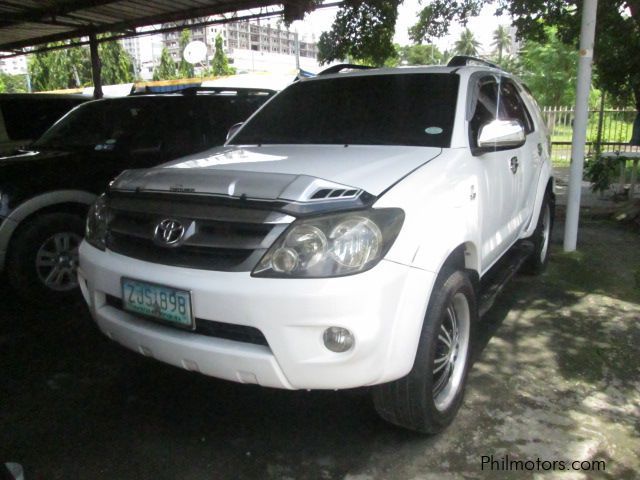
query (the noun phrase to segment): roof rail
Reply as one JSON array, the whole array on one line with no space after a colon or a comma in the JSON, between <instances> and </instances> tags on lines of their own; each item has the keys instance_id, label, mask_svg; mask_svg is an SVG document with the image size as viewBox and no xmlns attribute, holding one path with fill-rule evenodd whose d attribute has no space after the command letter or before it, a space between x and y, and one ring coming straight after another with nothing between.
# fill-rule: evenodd
<instances>
[{"instance_id":1,"label":"roof rail","mask_svg":"<svg viewBox=\"0 0 640 480\"><path fill-rule=\"evenodd\" d=\"M216 86L206 87L200 86L198 87L188 87L175 92L180 94L193 95L200 92L221 93L235 93L239 95L250 95L254 94L271 95L276 94L275 90L263 88L239 87L230 87Z\"/></svg>"},{"instance_id":2,"label":"roof rail","mask_svg":"<svg viewBox=\"0 0 640 480\"><path fill-rule=\"evenodd\" d=\"M200 92L207 92L216 94L233 93L240 95L266 95L270 96L276 93L275 90L263 88L237 87L223 87L213 86L209 87L195 86L187 87L169 91L155 91L147 87L143 90L139 91L134 91L129 95L132 96L157 95L170 94L195 95Z\"/></svg>"},{"instance_id":3,"label":"roof rail","mask_svg":"<svg viewBox=\"0 0 640 480\"><path fill-rule=\"evenodd\" d=\"M457 55L450 59L446 66L450 67L473 66L486 66L497 69L502 70L502 68L498 65L489 61L477 57L462 55Z\"/></svg>"},{"instance_id":4,"label":"roof rail","mask_svg":"<svg viewBox=\"0 0 640 480\"><path fill-rule=\"evenodd\" d=\"M344 64L340 64L334 65L325 69L321 71L317 74L318 76L338 73L344 70L352 69L353 70L363 70L376 68L371 66L352 64L346 63Z\"/></svg>"}]
</instances>

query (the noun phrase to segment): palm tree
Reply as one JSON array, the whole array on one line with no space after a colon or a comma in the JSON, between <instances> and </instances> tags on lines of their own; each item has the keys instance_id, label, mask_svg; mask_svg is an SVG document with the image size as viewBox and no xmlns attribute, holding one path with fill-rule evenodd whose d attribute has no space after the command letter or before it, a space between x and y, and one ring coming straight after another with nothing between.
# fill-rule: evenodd
<instances>
[{"instance_id":1,"label":"palm tree","mask_svg":"<svg viewBox=\"0 0 640 480\"><path fill-rule=\"evenodd\" d=\"M465 28L460 37L455 43L454 47L455 53L459 55L474 56L478 56L478 47L480 46L480 42L476 40L472 32L467 28Z\"/></svg>"},{"instance_id":2,"label":"palm tree","mask_svg":"<svg viewBox=\"0 0 640 480\"><path fill-rule=\"evenodd\" d=\"M497 29L493 33L493 41L492 46L494 46L498 53L498 62L499 64L502 60L503 49L507 51L511 48L511 37L508 28L503 25L499 25Z\"/></svg>"}]
</instances>

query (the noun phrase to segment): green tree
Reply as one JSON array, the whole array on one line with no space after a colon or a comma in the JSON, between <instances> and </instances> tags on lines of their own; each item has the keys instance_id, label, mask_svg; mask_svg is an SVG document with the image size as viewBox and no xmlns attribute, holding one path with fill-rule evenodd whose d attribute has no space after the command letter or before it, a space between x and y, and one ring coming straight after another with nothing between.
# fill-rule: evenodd
<instances>
[{"instance_id":1,"label":"green tree","mask_svg":"<svg viewBox=\"0 0 640 480\"><path fill-rule=\"evenodd\" d=\"M28 70L31 77L33 91L39 91L81 87L92 83L92 74L89 48L85 46L71 47L33 54L28 60ZM101 61L101 79L103 84L114 84L125 83L134 81L134 76L131 58L118 41L108 41L99 43L98 51ZM71 43L58 42L47 46L57 46L72 45Z\"/></svg>"},{"instance_id":2,"label":"green tree","mask_svg":"<svg viewBox=\"0 0 640 480\"><path fill-rule=\"evenodd\" d=\"M517 75L521 75L522 69L521 57L518 55L503 55L501 60L496 57L498 56L490 57L490 60L494 63L498 64L502 69L506 71Z\"/></svg>"},{"instance_id":3,"label":"green tree","mask_svg":"<svg viewBox=\"0 0 640 480\"><path fill-rule=\"evenodd\" d=\"M323 64L336 60L355 59L367 59L372 65L383 65L388 58L395 56L395 50L392 42L397 18L397 9L402 0L373 0L365 2L352 0L344 2L337 14L331 30L321 34L318 43L318 61Z\"/></svg>"},{"instance_id":4,"label":"green tree","mask_svg":"<svg viewBox=\"0 0 640 480\"><path fill-rule=\"evenodd\" d=\"M235 68L231 67L228 60L223 48L223 40L220 34L218 34L215 40L215 49L214 56L211 62L210 74L216 76L221 76L232 75L236 72Z\"/></svg>"},{"instance_id":5,"label":"green tree","mask_svg":"<svg viewBox=\"0 0 640 480\"><path fill-rule=\"evenodd\" d=\"M455 42L454 47L456 53L460 55L474 56L478 56L478 47L480 46L480 42L476 40L473 33L466 27L461 33L459 39Z\"/></svg>"},{"instance_id":6,"label":"green tree","mask_svg":"<svg viewBox=\"0 0 640 480\"><path fill-rule=\"evenodd\" d=\"M91 74L88 48L84 47L70 47L38 53L31 55L27 62L33 91L40 91L80 87L91 82ZM71 43L58 42L47 46L59 46L72 45Z\"/></svg>"},{"instance_id":7,"label":"green tree","mask_svg":"<svg viewBox=\"0 0 640 480\"><path fill-rule=\"evenodd\" d=\"M454 22L466 23L468 19L479 14L483 6L496 5L496 14L510 14L520 40L545 41L545 27L555 26L562 42L577 50L583 4L582 0L486 0L462 0L454 2L447 0L431 0L418 14L418 21L408 32L415 43L427 42L446 35ZM640 105L640 8L640 0L600 0L598 6L598 22L594 61L597 71L596 84L611 96L627 103L632 93ZM397 17L398 0L366 2L374 7L366 7L361 0L347 0L341 6L331 30L321 36L319 59L324 62L343 59L350 55L356 58L369 57L387 59L390 55L392 45L391 40ZM311 0L301 0L295 7L303 12L315 3ZM369 16L365 12L375 12Z\"/></svg>"},{"instance_id":8,"label":"green tree","mask_svg":"<svg viewBox=\"0 0 640 480\"><path fill-rule=\"evenodd\" d=\"M27 92L27 84L25 75L13 75L0 72L0 92L9 93L22 93Z\"/></svg>"},{"instance_id":9,"label":"green tree","mask_svg":"<svg viewBox=\"0 0 640 480\"><path fill-rule=\"evenodd\" d=\"M153 80L166 80L175 79L177 75L176 65L171 55L165 46L162 50L159 65L154 69L153 74Z\"/></svg>"},{"instance_id":10,"label":"green tree","mask_svg":"<svg viewBox=\"0 0 640 480\"><path fill-rule=\"evenodd\" d=\"M640 23L640 0L600 0L598 4L597 26L594 61L597 73L595 80L595 84L620 101L627 103L632 93L640 101ZM512 24L517 28L518 38L543 43L547 37L546 28L552 26L557 28L557 34L561 41L575 51L578 46L583 0L500 0L497 4L496 14L509 13L514 20ZM496 4L490 0L464 0L457 2L450 2L446 0L433 0L429 5L429 15L421 16L413 31L419 32L418 40L447 34L449 21L465 21L472 16L477 15L484 5Z\"/></svg>"},{"instance_id":11,"label":"green tree","mask_svg":"<svg viewBox=\"0 0 640 480\"><path fill-rule=\"evenodd\" d=\"M399 48L400 59L400 63L404 65L430 65L443 63L443 55L435 45L432 44L428 45L421 44L417 45L405 46Z\"/></svg>"},{"instance_id":12,"label":"green tree","mask_svg":"<svg viewBox=\"0 0 640 480\"><path fill-rule=\"evenodd\" d=\"M194 77L194 65L188 62L184 59L184 51L186 47L191 41L191 34L189 29L183 29L180 36L179 43L180 60L177 73L178 78L190 78Z\"/></svg>"},{"instance_id":13,"label":"green tree","mask_svg":"<svg viewBox=\"0 0 640 480\"><path fill-rule=\"evenodd\" d=\"M544 106L561 106L574 104L575 98L575 86L577 67L577 56L573 48L563 43L559 38L555 28L547 27L545 31L545 38L541 41L532 40L525 42L520 54L521 76L527 84L540 104Z\"/></svg>"},{"instance_id":14,"label":"green tree","mask_svg":"<svg viewBox=\"0 0 640 480\"><path fill-rule=\"evenodd\" d=\"M511 46L511 37L508 28L503 25L499 25L497 29L493 33L493 39L492 46L496 48L497 54L497 60L499 64L502 62L503 54L503 50L508 52Z\"/></svg>"},{"instance_id":15,"label":"green tree","mask_svg":"<svg viewBox=\"0 0 640 480\"><path fill-rule=\"evenodd\" d=\"M101 71L101 79L103 84L110 85L133 82L135 79L133 68L133 62L131 57L118 41L108 41L100 43L98 51L102 66Z\"/></svg>"}]
</instances>

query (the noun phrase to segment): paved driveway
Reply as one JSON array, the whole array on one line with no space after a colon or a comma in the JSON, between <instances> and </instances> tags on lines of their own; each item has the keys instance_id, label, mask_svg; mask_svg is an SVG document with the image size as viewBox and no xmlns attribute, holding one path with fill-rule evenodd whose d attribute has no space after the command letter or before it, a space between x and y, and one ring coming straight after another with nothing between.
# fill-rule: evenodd
<instances>
[{"instance_id":1,"label":"paved driveway","mask_svg":"<svg viewBox=\"0 0 640 480\"><path fill-rule=\"evenodd\" d=\"M480 325L476 361L470 376L466 400L455 423L443 434L430 438L404 432L377 419L365 389L340 392L289 392L232 384L160 364L127 351L107 341L94 328L82 305L64 308L60 312L28 310L5 294L0 300L0 460L21 462L28 479L343 479L347 480L481 478L639 478L640 464L640 235L605 223L582 224L580 254L564 255L556 244L548 273L539 278L517 277ZM551 472L552 461L571 469L570 461L588 461L581 466L603 468L594 461L605 461L605 471ZM490 471L490 460L494 467L531 467L535 462L537 471Z\"/></svg>"}]
</instances>

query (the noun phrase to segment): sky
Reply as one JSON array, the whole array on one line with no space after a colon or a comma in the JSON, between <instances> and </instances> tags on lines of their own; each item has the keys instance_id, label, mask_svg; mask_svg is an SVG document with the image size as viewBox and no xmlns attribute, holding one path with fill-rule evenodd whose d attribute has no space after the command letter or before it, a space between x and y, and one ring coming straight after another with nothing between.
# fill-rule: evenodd
<instances>
[{"instance_id":1,"label":"sky","mask_svg":"<svg viewBox=\"0 0 640 480\"><path fill-rule=\"evenodd\" d=\"M487 6L482 10L481 15L470 20L467 24L481 44L480 53L489 53L492 49L491 44L493 31L501 24L507 26L511 24L509 16L496 17L494 13L495 7ZM302 34L309 35L314 34L317 38L322 32L330 29L338 9L337 6L318 10L307 15L304 20L294 22L291 27L298 30ZM394 42L403 45L411 44L408 34L408 29L416 23L418 14L422 7L419 0L404 0L399 9ZM450 34L435 42L440 50L451 49L464 27L458 24L450 26Z\"/></svg>"}]
</instances>

